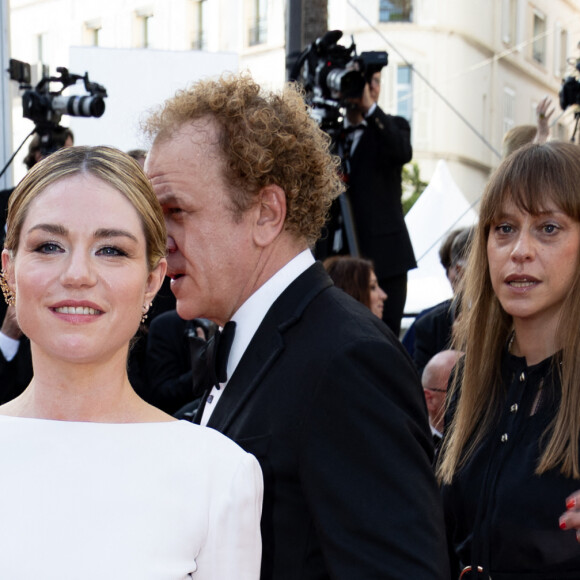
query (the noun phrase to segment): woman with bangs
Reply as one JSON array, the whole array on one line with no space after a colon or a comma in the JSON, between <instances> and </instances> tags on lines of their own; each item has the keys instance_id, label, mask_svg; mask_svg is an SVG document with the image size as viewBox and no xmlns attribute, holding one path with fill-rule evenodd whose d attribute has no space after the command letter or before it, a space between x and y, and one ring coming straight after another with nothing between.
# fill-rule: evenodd
<instances>
[{"instance_id":1,"label":"woman with bangs","mask_svg":"<svg viewBox=\"0 0 580 580\"><path fill-rule=\"evenodd\" d=\"M504 160L491 179L482 198L480 216L465 275L462 300L465 308L457 324L454 348L466 352L452 385L446 435L437 470L442 487L450 554L455 570L453 578L507 580L563 580L580 578L580 321L580 149L571 143L553 143L525 146Z\"/></svg>"}]
</instances>

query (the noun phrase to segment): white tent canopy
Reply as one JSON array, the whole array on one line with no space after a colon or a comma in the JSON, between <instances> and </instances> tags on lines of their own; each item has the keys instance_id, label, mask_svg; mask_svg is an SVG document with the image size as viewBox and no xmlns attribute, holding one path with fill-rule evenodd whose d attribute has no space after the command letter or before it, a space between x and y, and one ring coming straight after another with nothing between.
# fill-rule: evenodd
<instances>
[{"instance_id":1,"label":"white tent canopy","mask_svg":"<svg viewBox=\"0 0 580 580\"><path fill-rule=\"evenodd\" d=\"M440 159L428 186L407 214L405 219L419 268L409 271L407 298L405 309L405 314L415 314L425 309L451 297L452 292L444 270L439 261L439 248L448 232L454 229L473 225L477 220L477 214L463 195L454 181L445 162Z\"/></svg>"}]
</instances>

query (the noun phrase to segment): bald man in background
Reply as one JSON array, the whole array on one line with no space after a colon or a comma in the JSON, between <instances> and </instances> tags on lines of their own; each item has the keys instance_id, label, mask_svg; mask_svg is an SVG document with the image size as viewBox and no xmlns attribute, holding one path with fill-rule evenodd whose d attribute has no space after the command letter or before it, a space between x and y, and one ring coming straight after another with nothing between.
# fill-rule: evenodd
<instances>
[{"instance_id":1,"label":"bald man in background","mask_svg":"<svg viewBox=\"0 0 580 580\"><path fill-rule=\"evenodd\" d=\"M445 350L438 353L431 358L425 367L423 371L421 380L425 396L429 418L429 421L436 453L441 443L444 426L445 405L449 378L454 367L462 353L454 350Z\"/></svg>"}]
</instances>

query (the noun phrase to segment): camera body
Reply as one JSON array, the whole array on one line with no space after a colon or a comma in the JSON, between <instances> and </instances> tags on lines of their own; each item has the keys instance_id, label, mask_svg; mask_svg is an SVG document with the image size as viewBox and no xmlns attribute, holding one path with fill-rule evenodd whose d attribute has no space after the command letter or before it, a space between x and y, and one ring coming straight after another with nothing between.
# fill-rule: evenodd
<instances>
[{"instance_id":1,"label":"camera body","mask_svg":"<svg viewBox=\"0 0 580 580\"><path fill-rule=\"evenodd\" d=\"M338 44L343 32L338 30L328 32L305 49L295 64L290 75L291 79L300 81L306 93L306 97L311 109L311 116L316 119L322 129L331 134L338 129L341 122L341 109L348 105L349 100L361 98L366 83L370 82L372 75L388 65L388 53L384 51L368 51L357 55L354 40L349 47Z\"/></svg>"},{"instance_id":2,"label":"camera body","mask_svg":"<svg viewBox=\"0 0 580 580\"><path fill-rule=\"evenodd\" d=\"M567 63L574 66L574 70L573 74L568 76L562 80L562 85L559 94L559 101L562 110L566 110L570 105L580 105L580 58L576 59L568 59ZM578 45L580 49L580 42Z\"/></svg>"},{"instance_id":3,"label":"camera body","mask_svg":"<svg viewBox=\"0 0 580 580\"><path fill-rule=\"evenodd\" d=\"M59 124L63 115L100 118L105 110L106 89L101 85L90 81L87 73L83 76L69 73L68 69L64 67L57 67L58 76L54 77L45 74L35 87L31 86L30 64L10 58L9 69L10 79L19 83L19 88L23 91L22 98L23 116L35 122L35 132L40 136L41 152L44 156L53 152L58 148L53 137L54 132L62 129ZM74 85L78 81L83 81L87 94L76 96L62 96L63 91L68 87ZM51 83L58 83L62 86L57 90L51 90Z\"/></svg>"},{"instance_id":4,"label":"camera body","mask_svg":"<svg viewBox=\"0 0 580 580\"><path fill-rule=\"evenodd\" d=\"M575 105L580 105L580 81L577 74L575 75L571 75L563 79L561 88L559 92L559 100L562 110L565 110L568 106ZM580 73L580 59L577 59L575 66L577 72Z\"/></svg>"}]
</instances>

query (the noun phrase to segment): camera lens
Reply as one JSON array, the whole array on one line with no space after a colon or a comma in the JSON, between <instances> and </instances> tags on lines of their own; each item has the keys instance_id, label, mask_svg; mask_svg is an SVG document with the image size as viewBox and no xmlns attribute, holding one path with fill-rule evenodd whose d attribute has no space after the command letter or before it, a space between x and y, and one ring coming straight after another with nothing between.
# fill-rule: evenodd
<instances>
[{"instance_id":1,"label":"camera lens","mask_svg":"<svg viewBox=\"0 0 580 580\"><path fill-rule=\"evenodd\" d=\"M105 103L103 98L99 96L76 96L66 97L58 96L53 98L52 103L52 108L54 112L61 114L66 114L71 116L92 117L101 117L105 109Z\"/></svg>"},{"instance_id":2,"label":"camera lens","mask_svg":"<svg viewBox=\"0 0 580 580\"><path fill-rule=\"evenodd\" d=\"M357 98L361 96L363 91L365 82L362 74L360 71L335 68L329 72L326 78L326 83L332 94L335 98Z\"/></svg>"}]
</instances>

